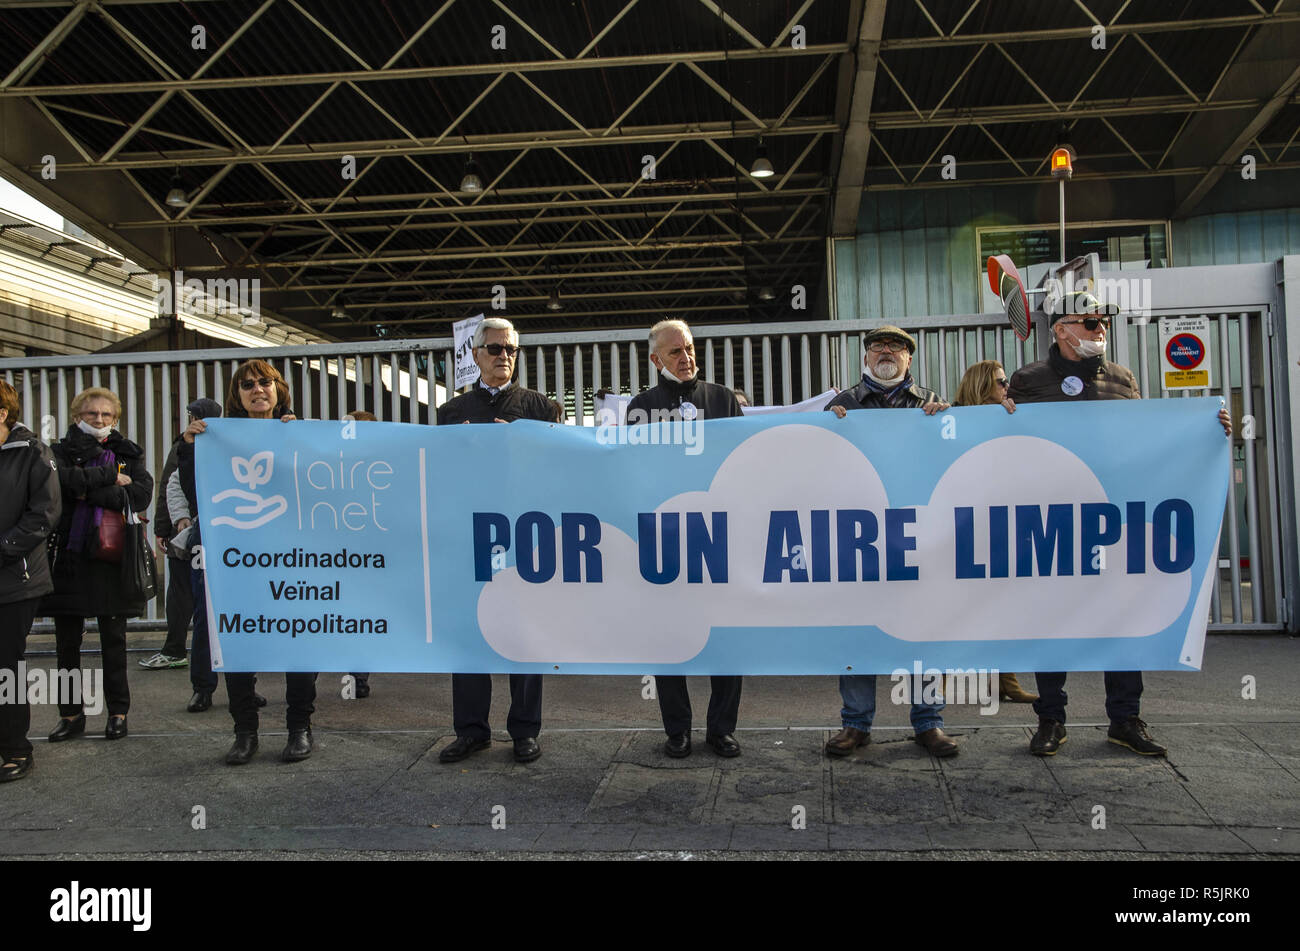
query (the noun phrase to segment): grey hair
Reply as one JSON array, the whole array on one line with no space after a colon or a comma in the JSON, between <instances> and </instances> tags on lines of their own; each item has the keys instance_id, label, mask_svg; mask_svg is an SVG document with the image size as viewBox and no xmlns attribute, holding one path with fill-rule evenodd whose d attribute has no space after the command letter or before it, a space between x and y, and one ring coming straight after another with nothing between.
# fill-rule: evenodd
<instances>
[{"instance_id":1,"label":"grey hair","mask_svg":"<svg viewBox=\"0 0 1300 951\"><path fill-rule=\"evenodd\" d=\"M483 347L486 330L503 330L508 331L516 345L518 344L518 333L511 322L505 318L495 317L484 318L475 331L471 343L472 348Z\"/></svg>"},{"instance_id":2,"label":"grey hair","mask_svg":"<svg viewBox=\"0 0 1300 951\"><path fill-rule=\"evenodd\" d=\"M693 338L690 328L682 319L665 319L653 325L649 332L649 345L651 352L655 352L657 348L657 339L662 332L671 329L679 330L685 335Z\"/></svg>"}]
</instances>

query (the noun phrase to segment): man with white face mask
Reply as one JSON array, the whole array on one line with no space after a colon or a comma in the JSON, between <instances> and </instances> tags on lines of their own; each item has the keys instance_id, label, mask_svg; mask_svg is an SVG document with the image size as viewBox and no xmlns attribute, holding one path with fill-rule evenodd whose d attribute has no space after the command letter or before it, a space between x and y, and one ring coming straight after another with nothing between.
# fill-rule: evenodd
<instances>
[{"instance_id":1,"label":"man with white face mask","mask_svg":"<svg viewBox=\"0 0 1300 951\"><path fill-rule=\"evenodd\" d=\"M951 406L937 393L916 384L910 373L910 363L917 344L910 334L895 326L886 325L872 329L864 337L863 379L859 384L838 394L825 408L843 419L849 410L894 408L921 409L928 417ZM876 705L876 677L872 675L841 675L838 681L843 707L841 713L842 729L826 743L825 751L829 756L843 757L868 744ZM959 752L957 743L942 730L944 702L938 698L934 685L920 691L922 701L928 693L936 697L933 703L912 703L910 716L916 742L937 758L951 757Z\"/></svg>"},{"instance_id":2,"label":"man with white face mask","mask_svg":"<svg viewBox=\"0 0 1300 951\"><path fill-rule=\"evenodd\" d=\"M1077 291L1065 298L1063 311L1052 316L1050 325L1054 338L1047 359L1024 366L1011 377L1008 397L1016 403L1127 399L1141 399L1140 387L1130 369L1105 360L1107 335L1115 308L1104 304L1087 291ZM1141 671L1109 671L1104 673L1105 705L1109 720L1108 741L1147 756L1165 756L1166 749L1152 739L1139 715L1143 685ZM1065 740L1066 672L1036 673L1039 697L1032 706L1041 723L1029 746L1031 753L1041 756L1053 756ZM1227 411L1220 409L1218 419L1228 437L1233 432Z\"/></svg>"}]
</instances>

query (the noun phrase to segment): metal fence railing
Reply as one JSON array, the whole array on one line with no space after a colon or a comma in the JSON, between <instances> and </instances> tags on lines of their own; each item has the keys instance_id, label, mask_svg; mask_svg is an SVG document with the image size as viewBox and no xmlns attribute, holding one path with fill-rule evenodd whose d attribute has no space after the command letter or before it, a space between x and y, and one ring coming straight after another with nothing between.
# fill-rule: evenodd
<instances>
[{"instance_id":1,"label":"metal fence railing","mask_svg":"<svg viewBox=\"0 0 1300 951\"><path fill-rule=\"evenodd\" d=\"M46 439L57 439L68 426L68 405L77 391L98 384L114 390L124 402L120 430L145 448L151 473L160 473L171 442L183 426L187 402L200 395L224 401L231 374L240 362L257 356L277 365L292 387L296 414L304 418L338 418L350 411L366 408L382 420L434 423L434 409L450 395L439 383L453 366L453 339L446 337L318 346L171 352L119 353L0 360L0 374L20 391L25 422ZM1278 527L1279 484L1275 427L1274 358L1267 310L1212 313L1218 330L1210 356L1217 368L1215 393L1227 397L1237 430L1220 562L1220 584L1213 593L1212 630L1254 631L1280 629L1285 618L1281 577L1284 543ZM754 404L792 404L831 388L855 384L860 377L861 336L880 321L838 320L694 328L697 357L706 379L746 391ZM520 382L561 402L572 422L590 422L593 395L602 388L634 394L656 379L644 330L521 334ZM1022 343L998 314L895 319L915 335L920 345L912 366L917 380L951 398L966 367L981 359L998 359L1010 373L1038 357L1037 329ZM1146 319L1120 319L1112 335L1112 358L1134 369L1145 397L1160 398L1158 336ZM163 610L155 603L139 626L159 627ZM1252 438L1242 438L1242 418L1253 417Z\"/></svg>"}]
</instances>

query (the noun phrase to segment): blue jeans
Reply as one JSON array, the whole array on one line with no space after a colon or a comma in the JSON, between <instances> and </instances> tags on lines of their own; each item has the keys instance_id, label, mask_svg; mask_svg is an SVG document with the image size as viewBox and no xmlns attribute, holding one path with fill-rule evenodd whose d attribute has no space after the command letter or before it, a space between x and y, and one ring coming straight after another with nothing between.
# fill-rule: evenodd
<instances>
[{"instance_id":1,"label":"blue jeans","mask_svg":"<svg viewBox=\"0 0 1300 951\"><path fill-rule=\"evenodd\" d=\"M869 732L874 718L876 703L876 675L840 675L839 680L839 689L844 706L841 712L842 725ZM941 701L936 704L915 703L911 704L911 721L914 731L918 735L934 728L943 728L942 712L946 704ZM908 691L911 696L912 682L908 677Z\"/></svg>"}]
</instances>

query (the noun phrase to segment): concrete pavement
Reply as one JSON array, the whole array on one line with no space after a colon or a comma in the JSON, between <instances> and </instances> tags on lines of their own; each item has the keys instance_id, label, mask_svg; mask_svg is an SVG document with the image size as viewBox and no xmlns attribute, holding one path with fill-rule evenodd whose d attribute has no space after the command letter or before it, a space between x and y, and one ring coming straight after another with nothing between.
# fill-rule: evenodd
<instances>
[{"instance_id":1,"label":"concrete pavement","mask_svg":"<svg viewBox=\"0 0 1300 951\"><path fill-rule=\"evenodd\" d=\"M821 746L839 724L835 677L746 678L737 759L721 760L702 742L707 679L690 680L697 721L694 755L682 761L664 758L656 702L643 698L640 677L547 677L540 761L515 765L503 731L492 749L450 766L438 763L437 752L452 739L448 675L373 675L366 700L342 700L338 674L321 674L314 726L317 752L300 765L279 762L285 740L283 676L259 676L259 690L267 696L258 757L245 768L223 765L232 730L222 686L212 711L187 714L188 671L144 671L135 664L149 652L131 653L131 736L113 744L102 739L104 715L91 719L87 737L51 746L43 740L58 718L52 705L32 709L36 767L29 778L0 787L0 857L483 857L487 856L746 857L769 853L801 857L1040 857L1054 855L1177 857L1285 857L1300 852L1300 641L1283 637L1224 635L1210 638L1202 673L1150 672L1142 709L1153 735L1171 749L1168 760L1143 758L1107 743L1100 673L1071 674L1069 739L1055 758L1032 757L1027 748L1036 720L1028 706L1004 704L995 716L980 716L975 706L948 706L945 728L961 742L960 756L938 762L912 742L906 707L890 703L888 677L882 677L873 744L840 761L823 756ZM494 726L503 727L508 693L504 676L495 679ZM156 648L159 634L132 634L132 647ZM1246 676L1255 678L1256 700L1241 697ZM52 649L52 638L33 637L28 650ZM53 655L29 658L29 666L52 668Z\"/></svg>"}]
</instances>

